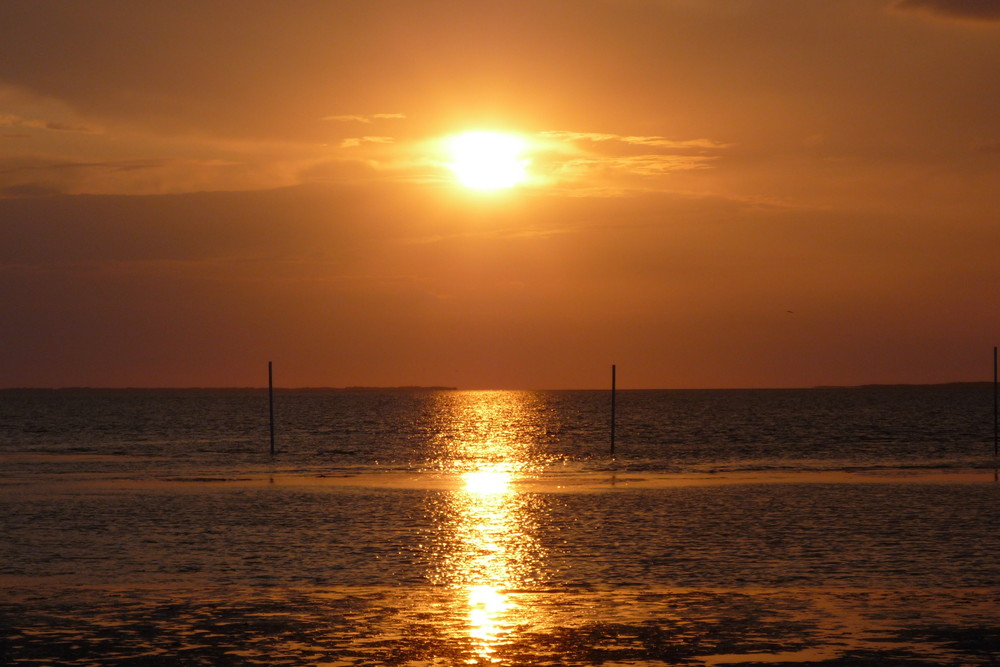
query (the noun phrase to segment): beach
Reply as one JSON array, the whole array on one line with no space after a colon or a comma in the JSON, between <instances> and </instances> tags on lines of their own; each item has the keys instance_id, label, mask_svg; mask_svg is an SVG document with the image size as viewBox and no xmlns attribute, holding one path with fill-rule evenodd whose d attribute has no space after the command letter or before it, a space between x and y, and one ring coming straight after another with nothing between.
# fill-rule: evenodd
<instances>
[{"instance_id":1,"label":"beach","mask_svg":"<svg viewBox=\"0 0 1000 667\"><path fill-rule=\"evenodd\" d=\"M182 478L126 483L84 479L57 491L50 483L23 486L5 501L8 542L3 579L4 660L11 664L326 664L330 665L525 664L991 664L998 652L1000 596L996 533L1000 493L988 470L942 474L719 475L683 476L579 474L517 481L500 472L491 479L429 474L423 484L418 474L215 479ZM889 516L882 509L888 501L907 506L907 512Z\"/></svg>"}]
</instances>

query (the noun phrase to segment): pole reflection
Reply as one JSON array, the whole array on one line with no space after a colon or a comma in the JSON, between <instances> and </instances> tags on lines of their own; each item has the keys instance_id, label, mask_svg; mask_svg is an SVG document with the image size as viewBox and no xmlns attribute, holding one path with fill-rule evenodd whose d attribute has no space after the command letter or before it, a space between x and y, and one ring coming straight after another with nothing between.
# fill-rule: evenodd
<instances>
[{"instance_id":1,"label":"pole reflection","mask_svg":"<svg viewBox=\"0 0 1000 667\"><path fill-rule=\"evenodd\" d=\"M538 524L537 498L518 491L518 484L533 468L532 448L526 444L525 429L534 427L541 416L531 403L531 395L508 392L471 392L459 395L446 413L453 419L448 424L450 446L440 467L461 472L459 488L447 494L434 510L437 533L434 568L436 581L455 590L454 604L460 605L466 620L463 636L470 645L472 663L494 663L502 661L496 652L513 640L517 628L529 623L530 609L517 602L517 591L532 585L542 558L534 535Z\"/></svg>"}]
</instances>

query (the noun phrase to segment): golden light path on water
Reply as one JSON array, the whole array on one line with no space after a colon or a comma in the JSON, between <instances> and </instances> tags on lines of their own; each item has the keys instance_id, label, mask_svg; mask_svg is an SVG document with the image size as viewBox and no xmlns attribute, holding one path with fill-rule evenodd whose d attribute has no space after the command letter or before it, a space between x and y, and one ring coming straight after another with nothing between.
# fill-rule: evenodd
<instances>
[{"instance_id":1,"label":"golden light path on water","mask_svg":"<svg viewBox=\"0 0 1000 667\"><path fill-rule=\"evenodd\" d=\"M507 629L505 624L512 605L506 590L517 582L512 573L512 555L505 546L515 525L506 502L506 496L512 493L510 485L511 473L503 470L480 470L465 474L463 525L458 526L460 536L468 547L471 558L466 559L466 584L469 612L469 635L475 642L478 655L487 659Z\"/></svg>"},{"instance_id":2,"label":"golden light path on water","mask_svg":"<svg viewBox=\"0 0 1000 667\"><path fill-rule=\"evenodd\" d=\"M470 663L494 663L497 647L510 640L515 628L528 622L531 610L518 605L511 592L529 585L542 556L533 532L538 523L537 509L529 496L518 491L516 483L532 470L532 448L526 444L525 430L538 421L527 396L509 392L478 392L461 395L446 413L452 421L448 432L463 434L450 440L442 456L449 459L449 468L460 470L461 486L448 494L445 504L436 512L441 548L437 555L438 579L456 592L455 603L465 605L467 622L466 633L472 652Z\"/></svg>"}]
</instances>

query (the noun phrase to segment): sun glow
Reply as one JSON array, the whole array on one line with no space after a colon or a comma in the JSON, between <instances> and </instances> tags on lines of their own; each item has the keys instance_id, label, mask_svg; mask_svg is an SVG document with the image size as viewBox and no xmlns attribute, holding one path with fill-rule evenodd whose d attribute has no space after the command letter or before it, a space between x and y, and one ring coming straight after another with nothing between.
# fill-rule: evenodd
<instances>
[{"instance_id":1,"label":"sun glow","mask_svg":"<svg viewBox=\"0 0 1000 667\"><path fill-rule=\"evenodd\" d=\"M448 140L447 147L451 157L448 167L454 172L460 183L470 188L481 190L492 190L512 187L524 182L527 178L527 167L530 160L523 156L528 146L523 139L514 135L487 131L471 131L456 136Z\"/></svg>"}]
</instances>

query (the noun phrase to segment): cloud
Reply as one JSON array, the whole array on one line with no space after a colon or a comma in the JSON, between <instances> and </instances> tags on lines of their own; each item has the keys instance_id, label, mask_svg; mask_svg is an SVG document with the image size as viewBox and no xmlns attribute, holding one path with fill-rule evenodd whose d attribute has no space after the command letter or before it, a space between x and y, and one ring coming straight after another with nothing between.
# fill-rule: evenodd
<instances>
[{"instance_id":1,"label":"cloud","mask_svg":"<svg viewBox=\"0 0 1000 667\"><path fill-rule=\"evenodd\" d=\"M30 183L16 184L0 187L0 198L25 198L44 197L57 195L62 193L58 189Z\"/></svg>"},{"instance_id":2,"label":"cloud","mask_svg":"<svg viewBox=\"0 0 1000 667\"><path fill-rule=\"evenodd\" d=\"M564 164L562 168L575 173L604 171L629 173L641 176L658 176L675 171L706 168L710 166L709 161L715 159L710 157L694 158L679 156L642 155L640 156L571 160Z\"/></svg>"},{"instance_id":3,"label":"cloud","mask_svg":"<svg viewBox=\"0 0 1000 667\"><path fill-rule=\"evenodd\" d=\"M95 133L94 129L80 125L74 125L53 121L28 121L27 126L53 131L64 132Z\"/></svg>"},{"instance_id":4,"label":"cloud","mask_svg":"<svg viewBox=\"0 0 1000 667\"><path fill-rule=\"evenodd\" d=\"M378 113L380 114L362 115L333 115L324 117L320 120L328 121L343 122L357 122L369 124L376 120L399 119L406 119L406 115L398 113Z\"/></svg>"},{"instance_id":5,"label":"cloud","mask_svg":"<svg viewBox=\"0 0 1000 667\"><path fill-rule=\"evenodd\" d=\"M305 167L298 163L278 163L267 160L179 159L157 158L130 160L88 161L22 156L0 159L0 198L46 196L54 193L71 194L118 194L143 195L208 191L234 191L260 189L293 185L301 181L298 173Z\"/></svg>"},{"instance_id":6,"label":"cloud","mask_svg":"<svg viewBox=\"0 0 1000 667\"><path fill-rule=\"evenodd\" d=\"M99 132L93 128L82 125L72 124L58 121L39 119L33 119L25 118L12 114L4 114L0 116L0 127L17 128L29 128L57 132L63 132L93 134Z\"/></svg>"},{"instance_id":7,"label":"cloud","mask_svg":"<svg viewBox=\"0 0 1000 667\"><path fill-rule=\"evenodd\" d=\"M558 141L577 142L581 141L600 142L619 142L634 145L673 149L719 149L728 147L728 144L724 144L707 139L683 140L673 140L658 136L639 136L589 132L549 131L540 132L541 137Z\"/></svg>"},{"instance_id":8,"label":"cloud","mask_svg":"<svg viewBox=\"0 0 1000 667\"><path fill-rule=\"evenodd\" d=\"M678 172L708 169L730 145L709 139L676 140L661 136L624 135L598 132L545 131L538 134L541 142L549 145L547 153L540 156L534 163L547 173L551 180L571 189L573 195L616 196L643 191L662 191L664 187L663 178Z\"/></svg>"},{"instance_id":9,"label":"cloud","mask_svg":"<svg viewBox=\"0 0 1000 667\"><path fill-rule=\"evenodd\" d=\"M364 136L344 139L339 146L342 148L350 148L359 146L365 143L389 144L394 142L394 137L376 136Z\"/></svg>"},{"instance_id":10,"label":"cloud","mask_svg":"<svg viewBox=\"0 0 1000 667\"><path fill-rule=\"evenodd\" d=\"M951 18L981 21L991 21L1000 22L1000 1L996 0L897 0L893 8L904 10L922 11L937 15Z\"/></svg>"}]
</instances>

